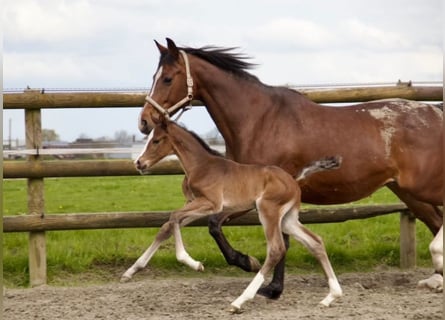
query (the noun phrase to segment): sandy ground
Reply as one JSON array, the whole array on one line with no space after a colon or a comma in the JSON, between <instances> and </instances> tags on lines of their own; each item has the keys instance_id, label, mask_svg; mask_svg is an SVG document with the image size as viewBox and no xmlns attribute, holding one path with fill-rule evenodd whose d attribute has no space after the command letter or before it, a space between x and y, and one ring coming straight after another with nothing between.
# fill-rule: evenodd
<instances>
[{"instance_id":1,"label":"sandy ground","mask_svg":"<svg viewBox=\"0 0 445 320\"><path fill-rule=\"evenodd\" d=\"M288 275L285 282L285 291L279 300L271 301L259 296L245 304L241 314L232 314L228 312L230 303L245 289L251 278L245 277L229 277L213 276L190 278L152 278L145 276L124 284L116 282L103 285L93 285L78 287L59 287L45 286L29 289L6 289L4 293L4 319L13 320L42 319L117 319L121 320L152 319L322 319L358 319L363 320L392 319L443 319L443 294L415 288L417 281L430 276L430 270L421 269L413 271L387 271L368 273L350 273L338 275L345 295L328 308L317 305L328 292L325 279L320 273L302 276Z\"/></svg>"}]
</instances>

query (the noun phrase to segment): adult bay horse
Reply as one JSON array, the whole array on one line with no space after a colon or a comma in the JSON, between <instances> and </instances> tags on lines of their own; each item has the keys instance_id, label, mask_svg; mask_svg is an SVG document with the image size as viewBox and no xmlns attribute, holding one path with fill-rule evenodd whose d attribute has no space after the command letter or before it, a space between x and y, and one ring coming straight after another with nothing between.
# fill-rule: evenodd
<instances>
[{"instance_id":1,"label":"adult bay horse","mask_svg":"<svg viewBox=\"0 0 445 320\"><path fill-rule=\"evenodd\" d=\"M321 238L303 226L299 221L299 212L301 191L297 181L304 177L320 171L339 168L341 159L334 157L319 160L309 165L295 178L277 166L263 166L255 164L240 164L215 153L194 133L161 116L154 130L153 138L147 142L145 149L135 162L137 168L142 174L168 154L175 154L179 159L186 175L187 187L192 193L187 203L182 208L171 213L170 218L160 229L153 243L122 276L121 281L129 281L135 272L146 266L164 240L174 234L177 260L198 271L204 271L202 263L193 259L186 251L182 241L180 228L200 218L224 211L228 217L239 210L249 210L257 208L259 219L264 229L267 243L266 260L255 277L241 295L231 303L232 312L239 312L243 304L254 297L268 273L284 256L286 250L282 233L292 236L306 247L319 261L328 280L329 294L319 303L328 307L334 300L342 296L342 291L328 257Z\"/></svg>"},{"instance_id":2,"label":"adult bay horse","mask_svg":"<svg viewBox=\"0 0 445 320\"><path fill-rule=\"evenodd\" d=\"M154 126L150 116L157 110L171 115L194 99L202 101L225 141L227 157L241 163L248 163L279 166L291 174L299 173L305 165L330 154L342 156L342 167L338 170L309 177L300 183L303 202L318 204L339 204L357 200L368 196L383 186L387 186L404 202L417 218L424 222L436 237L434 244L430 248L436 273L427 282L428 286L441 289L443 285L442 271L443 267L442 222L442 212L440 208L444 191L443 112L433 105L400 99L380 100L350 106L334 108L317 104L298 92L287 88L265 85L247 71L253 66L244 56L233 52L231 48L206 47L200 48L179 48L171 39L167 39L167 48L156 42L160 55L160 60L153 78L153 84L139 117L139 130L148 135ZM231 247L222 233L221 227L227 217L222 213L210 218L209 229L229 264L235 264L248 271L256 271L255 259L242 254ZM283 289L284 259L276 266L272 282L257 293L270 298L278 298ZM284 237L288 246L288 236Z\"/></svg>"}]
</instances>

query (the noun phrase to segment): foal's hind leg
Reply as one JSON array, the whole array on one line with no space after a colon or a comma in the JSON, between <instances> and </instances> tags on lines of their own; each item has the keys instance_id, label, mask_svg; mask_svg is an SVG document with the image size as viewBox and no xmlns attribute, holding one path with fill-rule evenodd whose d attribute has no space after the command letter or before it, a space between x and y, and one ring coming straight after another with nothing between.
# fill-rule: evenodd
<instances>
[{"instance_id":1,"label":"foal's hind leg","mask_svg":"<svg viewBox=\"0 0 445 320\"><path fill-rule=\"evenodd\" d=\"M264 283L266 274L279 262L284 255L286 250L281 231L280 221L283 214L280 210L281 208L267 201L263 201L258 207L258 212L261 223L263 226L267 242L267 255L264 264L254 278L243 292L231 305L231 312L238 313L243 303L253 298L263 283ZM275 214L280 211L280 214Z\"/></svg>"},{"instance_id":2,"label":"foal's hind leg","mask_svg":"<svg viewBox=\"0 0 445 320\"><path fill-rule=\"evenodd\" d=\"M328 257L321 237L315 234L303 226L298 219L298 210L294 209L287 214L283 219L282 226L284 232L295 237L294 238L305 246L317 259L319 261L328 280L329 290L329 294L319 303L325 306L329 306L334 300L342 296L342 291Z\"/></svg>"}]
</instances>

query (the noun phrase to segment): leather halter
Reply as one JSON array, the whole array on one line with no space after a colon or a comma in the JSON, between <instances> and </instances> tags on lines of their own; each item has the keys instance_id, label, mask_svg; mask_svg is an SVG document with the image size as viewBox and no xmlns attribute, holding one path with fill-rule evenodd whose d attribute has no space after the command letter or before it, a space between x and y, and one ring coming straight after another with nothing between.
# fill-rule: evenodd
<instances>
[{"instance_id":1,"label":"leather halter","mask_svg":"<svg viewBox=\"0 0 445 320\"><path fill-rule=\"evenodd\" d=\"M179 50L184 60L186 71L187 96L169 108L165 109L149 95L146 96L145 100L149 103L158 111L162 114L168 119L170 118L170 115L187 102L191 102L193 99L193 79L190 72L190 67L187 55L183 50Z\"/></svg>"}]
</instances>

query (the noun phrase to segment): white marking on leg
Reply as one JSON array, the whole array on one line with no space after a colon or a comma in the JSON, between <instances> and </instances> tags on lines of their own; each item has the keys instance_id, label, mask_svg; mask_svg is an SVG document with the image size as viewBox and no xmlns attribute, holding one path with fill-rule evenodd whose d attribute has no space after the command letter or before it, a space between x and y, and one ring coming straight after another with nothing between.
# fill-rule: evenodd
<instances>
[{"instance_id":1,"label":"white marking on leg","mask_svg":"<svg viewBox=\"0 0 445 320\"><path fill-rule=\"evenodd\" d=\"M130 280L135 273L144 268L145 268L149 261L153 256L155 252L159 249L161 242L162 241L155 240L147 249L137 260L122 276L121 278L121 282L126 282Z\"/></svg>"},{"instance_id":2,"label":"white marking on leg","mask_svg":"<svg viewBox=\"0 0 445 320\"><path fill-rule=\"evenodd\" d=\"M186 251L184 246L183 243L181 234L179 224L175 223L174 226L174 232L176 251L176 257L178 261L190 267L194 270L199 271L204 271L204 268L202 263L193 259Z\"/></svg>"},{"instance_id":3,"label":"white marking on leg","mask_svg":"<svg viewBox=\"0 0 445 320\"><path fill-rule=\"evenodd\" d=\"M321 265L328 280L329 290L329 294L319 303L325 306L329 306L334 300L342 296L342 290L328 257L321 238L302 225L298 219L298 209L293 209L282 219L282 229L284 233L291 235L299 242L303 244L317 259Z\"/></svg>"},{"instance_id":4,"label":"white marking on leg","mask_svg":"<svg viewBox=\"0 0 445 320\"><path fill-rule=\"evenodd\" d=\"M429 248L432 258L433 265L436 272L443 271L443 225L436 235L431 243L430 242ZM440 273L436 273L427 279L422 280L418 282L418 288L427 288L433 290L437 292L443 292L443 277Z\"/></svg>"},{"instance_id":5,"label":"white marking on leg","mask_svg":"<svg viewBox=\"0 0 445 320\"><path fill-rule=\"evenodd\" d=\"M256 274L256 275L241 295L234 301L231 304L232 307L231 312L236 313L240 311L242 304L249 300L253 299L255 295L265 280L265 278L261 271Z\"/></svg>"}]
</instances>

